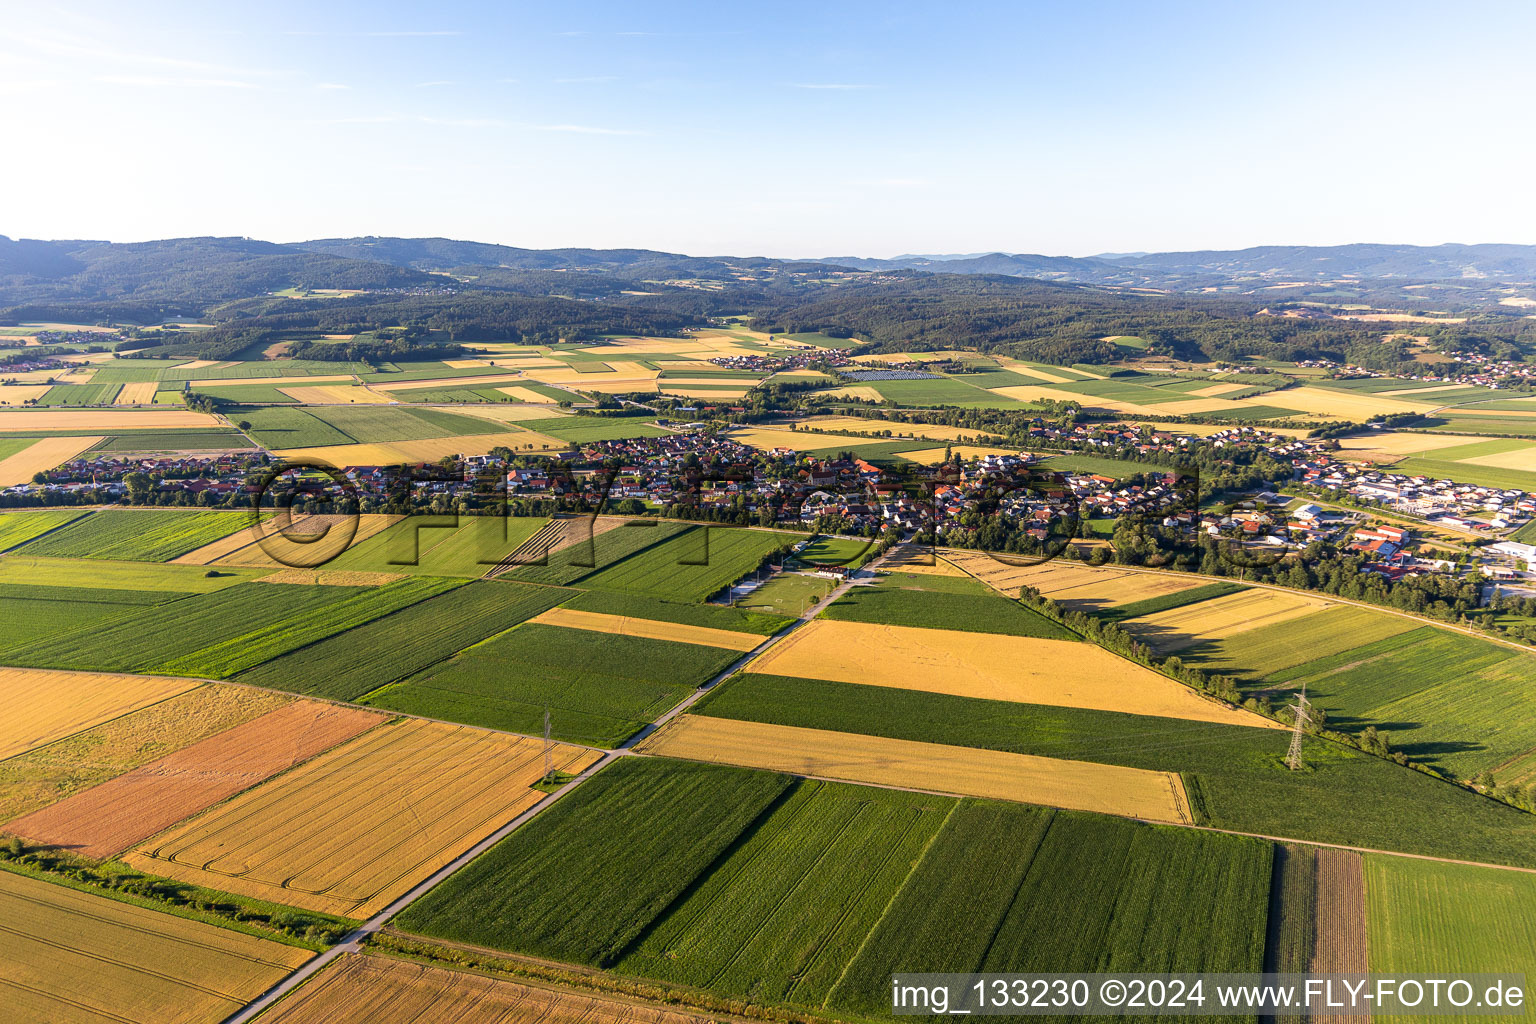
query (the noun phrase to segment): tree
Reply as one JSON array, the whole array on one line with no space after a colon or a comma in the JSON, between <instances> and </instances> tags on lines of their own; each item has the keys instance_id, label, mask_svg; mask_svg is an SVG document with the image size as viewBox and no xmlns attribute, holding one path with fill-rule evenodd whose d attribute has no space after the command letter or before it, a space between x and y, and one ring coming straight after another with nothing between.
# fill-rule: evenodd
<instances>
[{"instance_id":1,"label":"tree","mask_svg":"<svg viewBox=\"0 0 1536 1024\"><path fill-rule=\"evenodd\" d=\"M153 480L147 472L135 471L125 475L123 479L124 484L127 489L130 501L136 504L142 504L147 502L153 486Z\"/></svg>"}]
</instances>

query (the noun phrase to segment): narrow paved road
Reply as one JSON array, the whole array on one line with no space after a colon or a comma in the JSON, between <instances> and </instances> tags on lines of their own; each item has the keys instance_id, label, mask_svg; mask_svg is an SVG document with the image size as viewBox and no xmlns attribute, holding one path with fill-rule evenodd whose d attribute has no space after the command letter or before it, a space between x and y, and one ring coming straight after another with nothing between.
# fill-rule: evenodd
<instances>
[{"instance_id":1,"label":"narrow paved road","mask_svg":"<svg viewBox=\"0 0 1536 1024\"><path fill-rule=\"evenodd\" d=\"M769 637L616 749L605 753L599 760L534 806L516 817L423 881L343 938L341 942L321 953L287 976L244 1008L224 1020L223 1024L244 1024L253 1020L277 1001L346 953L359 952L364 942L407 907L480 855L551 806L568 793L620 757L632 755L635 744L687 710L715 686L738 671L749 662L810 621L821 609L847 592L857 581L850 579L839 584L821 602L808 608L793 622ZM887 557L883 556L864 568L872 570Z\"/></svg>"}]
</instances>

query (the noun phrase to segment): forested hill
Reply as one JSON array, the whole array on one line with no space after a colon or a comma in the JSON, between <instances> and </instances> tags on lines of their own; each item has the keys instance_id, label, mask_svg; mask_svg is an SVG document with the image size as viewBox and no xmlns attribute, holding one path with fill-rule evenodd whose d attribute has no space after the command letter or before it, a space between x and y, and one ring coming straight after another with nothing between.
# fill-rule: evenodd
<instances>
[{"instance_id":1,"label":"forested hill","mask_svg":"<svg viewBox=\"0 0 1536 1024\"><path fill-rule=\"evenodd\" d=\"M1094 284L1182 289L1248 281L1279 282L1325 282L1348 278L1419 281L1536 282L1536 245L1493 244L1421 246L1377 244L1354 244L1337 246L1264 246L1238 250L1212 250L1075 258L997 252L963 257L909 256L886 260L844 256L827 258L824 262L866 270L919 270L958 274L1001 274Z\"/></svg>"},{"instance_id":2,"label":"forested hill","mask_svg":"<svg viewBox=\"0 0 1536 1024\"><path fill-rule=\"evenodd\" d=\"M299 251L272 243L248 239L203 237L120 244L91 241L15 241L0 235L0 307L25 306L79 308L88 316L93 310L127 319L155 320L168 316L198 316L212 304L290 288L345 290L440 288L442 278L388 264Z\"/></svg>"}]
</instances>

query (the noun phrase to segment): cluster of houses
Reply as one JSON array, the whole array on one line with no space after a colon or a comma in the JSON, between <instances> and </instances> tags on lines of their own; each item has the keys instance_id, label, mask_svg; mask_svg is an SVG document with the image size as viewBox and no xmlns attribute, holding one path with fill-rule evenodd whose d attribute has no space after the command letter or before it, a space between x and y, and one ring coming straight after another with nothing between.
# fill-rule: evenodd
<instances>
[{"instance_id":1,"label":"cluster of houses","mask_svg":"<svg viewBox=\"0 0 1536 1024\"><path fill-rule=\"evenodd\" d=\"M787 355L765 356L753 354L720 356L709 359L710 363L729 369L773 373L824 366L842 366L852 363L851 358L841 351L833 350L812 349L802 352L795 352Z\"/></svg>"}]
</instances>

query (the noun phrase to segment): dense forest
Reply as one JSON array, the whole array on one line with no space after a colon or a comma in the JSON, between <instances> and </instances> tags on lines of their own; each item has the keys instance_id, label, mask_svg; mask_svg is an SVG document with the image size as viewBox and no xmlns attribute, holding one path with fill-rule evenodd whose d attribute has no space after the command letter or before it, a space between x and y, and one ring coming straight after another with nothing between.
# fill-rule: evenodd
<instances>
[{"instance_id":1,"label":"dense forest","mask_svg":"<svg viewBox=\"0 0 1536 1024\"><path fill-rule=\"evenodd\" d=\"M820 332L856 339L873 353L964 348L1059 364L1103 364L1126 356L1103 338L1130 334L1146 340L1149 354L1201 361L1334 359L1382 370L1396 370L1414 356L1404 338L1383 341L1381 325L1331 319L1261 315L1272 306L1295 306L1298 294L1149 294L1019 276L1015 273L950 272L968 261L929 261L925 269L889 269L889 261L850 259L851 268L829 262L689 256L646 250L528 249L440 239L356 238L282 245L240 238L193 238L129 244L17 241L0 236L0 323L51 321L146 325L191 318L216 325L211 331L152 339L160 354L248 358L281 341L313 358L370 358L369 349L319 344L320 334L397 332L384 342L365 340L384 358L478 341L550 343L616 333L666 334L704 324L709 317L740 316L773 333ZM1438 348L1512 359L1536 352L1536 322L1509 305L1456 323L1413 325ZM1432 268L1455 256L1491 260L1508 273L1523 267L1519 252L1482 248L1414 254L1399 247L1349 247L1342 258L1400 272L1414 259ZM1278 249L1229 254L1167 254L1136 259L1137 265L1187 268L1191 257L1207 272L1247 273L1267 259L1294 262L1306 251ZM1350 287L1402 289L1402 281L1383 279ZM1067 258L1018 257L1014 264Z\"/></svg>"}]
</instances>

